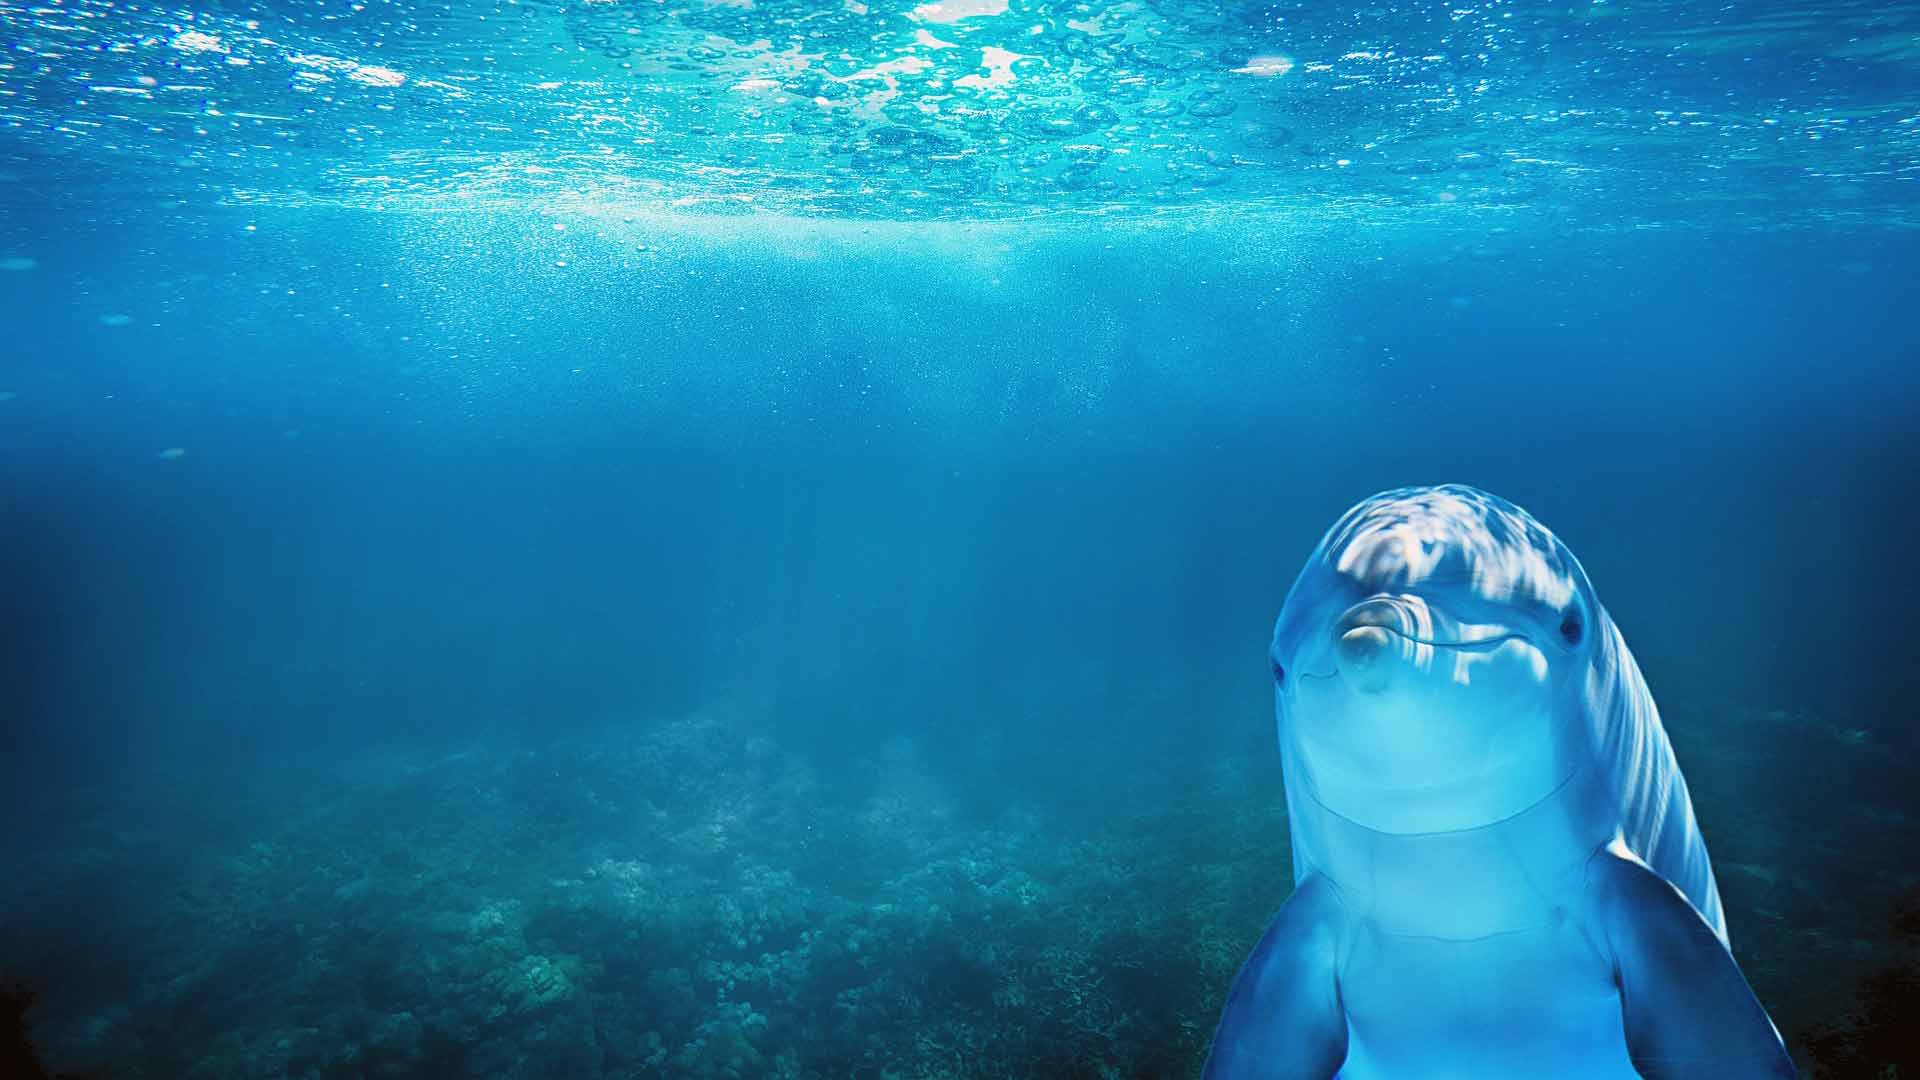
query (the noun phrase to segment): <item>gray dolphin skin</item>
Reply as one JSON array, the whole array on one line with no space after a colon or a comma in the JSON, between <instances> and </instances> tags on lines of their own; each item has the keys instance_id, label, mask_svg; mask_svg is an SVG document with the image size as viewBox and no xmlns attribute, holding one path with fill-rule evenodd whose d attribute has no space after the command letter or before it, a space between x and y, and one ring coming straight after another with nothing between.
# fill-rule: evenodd
<instances>
[{"instance_id":1,"label":"gray dolphin skin","mask_svg":"<svg viewBox=\"0 0 1920 1080\"><path fill-rule=\"evenodd\" d=\"M1551 532L1513 504L1465 485L1390 490L1358 504L1331 528L1290 589L1270 645L1296 886L1231 988L1205 1070L1208 1078L1722 1078L1794 1076L1792 1060L1733 959L1713 872L1674 753L1636 663L1574 556Z\"/></svg>"}]
</instances>

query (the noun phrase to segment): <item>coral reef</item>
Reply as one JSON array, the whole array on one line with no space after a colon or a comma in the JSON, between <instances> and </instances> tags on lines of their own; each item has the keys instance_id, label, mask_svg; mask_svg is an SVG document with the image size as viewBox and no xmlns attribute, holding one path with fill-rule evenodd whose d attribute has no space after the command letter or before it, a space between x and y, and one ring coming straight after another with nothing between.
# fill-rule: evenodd
<instances>
[{"instance_id":1,"label":"coral reef","mask_svg":"<svg viewBox=\"0 0 1920 1080\"><path fill-rule=\"evenodd\" d=\"M70 1074L55 1074L47 1070L29 1034L28 1014L32 1011L36 1001L36 995L26 987L17 985L0 985L0 1075L15 1080L78 1080Z\"/></svg>"},{"instance_id":2,"label":"coral reef","mask_svg":"<svg viewBox=\"0 0 1920 1080\"><path fill-rule=\"evenodd\" d=\"M962 798L966 775L899 739L836 767L711 711L640 729L621 726L544 745L405 752L335 763L261 803L226 806L229 825L186 836L157 811L138 829L115 817L76 823L80 842L49 846L0 896L0 939L0 969L22 971L46 989L37 1030L52 1062L134 1078L434 1076L539 1077L1115 1077L1191 1075L1199 1066L1226 985L1290 884L1279 777L1259 751L1144 769L1117 761L1077 788L995 799ZM1807 717L1726 709L1671 721L1680 733L1733 724L1765 732L1734 747L1680 746L1721 871L1739 954L1804 1062L1833 1077L1912 1068L1912 1040L1900 1025L1920 986L1911 957L1920 908L1911 891L1895 919L1907 962L1870 977L1853 1005L1854 980L1885 965L1887 943L1873 906L1914 885L1896 853L1919 838L1884 752ZM1814 799L1794 769L1850 776L1856 799ZM115 867L139 867L140 888L75 907ZM1869 830L1884 852L1837 840ZM236 796L209 786L198 798L231 803ZM190 803L190 789L172 783L166 798Z\"/></svg>"},{"instance_id":3,"label":"coral reef","mask_svg":"<svg viewBox=\"0 0 1920 1080\"><path fill-rule=\"evenodd\" d=\"M1820 1080L1836 1080L1920 1076L1920 1028L1914 1021L1920 1014L1920 885L1896 897L1888 923L1890 961L1860 979L1853 1008L1840 1021L1814 1024L1801 1035L1814 1064L1814 1076Z\"/></svg>"}]
</instances>

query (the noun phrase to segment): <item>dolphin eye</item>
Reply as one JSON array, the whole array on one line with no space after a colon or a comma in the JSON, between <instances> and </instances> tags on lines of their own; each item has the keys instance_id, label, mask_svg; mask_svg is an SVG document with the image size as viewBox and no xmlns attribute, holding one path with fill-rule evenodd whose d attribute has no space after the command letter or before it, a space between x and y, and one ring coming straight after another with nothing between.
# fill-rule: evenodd
<instances>
[{"instance_id":1,"label":"dolphin eye","mask_svg":"<svg viewBox=\"0 0 1920 1080\"><path fill-rule=\"evenodd\" d=\"M1584 628L1583 623L1577 611L1571 611L1564 616L1559 628L1559 632L1564 641L1570 646L1579 644L1583 636Z\"/></svg>"},{"instance_id":2,"label":"dolphin eye","mask_svg":"<svg viewBox=\"0 0 1920 1080\"><path fill-rule=\"evenodd\" d=\"M1276 684L1280 684L1284 683L1285 677L1285 672L1283 666L1276 660L1270 662L1271 664L1271 670Z\"/></svg>"}]
</instances>

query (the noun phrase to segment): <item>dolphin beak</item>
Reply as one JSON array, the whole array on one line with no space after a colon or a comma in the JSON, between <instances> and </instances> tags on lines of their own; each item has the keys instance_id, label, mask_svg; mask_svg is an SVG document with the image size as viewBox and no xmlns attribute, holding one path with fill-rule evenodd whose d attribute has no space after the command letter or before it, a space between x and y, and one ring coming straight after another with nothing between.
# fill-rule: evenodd
<instances>
[{"instance_id":1,"label":"dolphin beak","mask_svg":"<svg viewBox=\"0 0 1920 1080\"><path fill-rule=\"evenodd\" d=\"M1337 666L1344 680L1356 693L1371 694L1384 690L1390 681L1396 655L1402 646L1399 639L1410 627L1409 614L1399 602L1386 597L1375 597L1352 606L1336 620L1332 629Z\"/></svg>"}]
</instances>

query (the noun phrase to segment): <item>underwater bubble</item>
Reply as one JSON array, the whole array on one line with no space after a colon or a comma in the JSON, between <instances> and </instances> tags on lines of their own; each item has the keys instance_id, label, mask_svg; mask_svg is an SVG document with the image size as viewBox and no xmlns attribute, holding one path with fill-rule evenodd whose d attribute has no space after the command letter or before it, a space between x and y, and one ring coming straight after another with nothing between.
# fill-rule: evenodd
<instances>
[{"instance_id":1,"label":"underwater bubble","mask_svg":"<svg viewBox=\"0 0 1920 1080\"><path fill-rule=\"evenodd\" d=\"M109 313L100 315L98 320L101 325L108 327L123 327L128 325L133 321L131 316L119 313Z\"/></svg>"},{"instance_id":2,"label":"underwater bubble","mask_svg":"<svg viewBox=\"0 0 1920 1080\"><path fill-rule=\"evenodd\" d=\"M13 391L0 391L0 403L9 402L15 400L18 396L17 392Z\"/></svg>"},{"instance_id":3,"label":"underwater bubble","mask_svg":"<svg viewBox=\"0 0 1920 1080\"><path fill-rule=\"evenodd\" d=\"M15 272L22 272L34 270L38 267L37 259L21 256L0 258L0 271Z\"/></svg>"},{"instance_id":4,"label":"underwater bubble","mask_svg":"<svg viewBox=\"0 0 1920 1080\"><path fill-rule=\"evenodd\" d=\"M197 53L202 52L224 54L229 51L216 36L197 31L184 31L175 35L168 43L171 48L182 52Z\"/></svg>"},{"instance_id":5,"label":"underwater bubble","mask_svg":"<svg viewBox=\"0 0 1920 1080\"><path fill-rule=\"evenodd\" d=\"M1086 188L1093 182L1098 166L1090 163L1077 162L1066 169L1057 179L1060 186L1068 190L1080 190Z\"/></svg>"},{"instance_id":6,"label":"underwater bubble","mask_svg":"<svg viewBox=\"0 0 1920 1080\"><path fill-rule=\"evenodd\" d=\"M1133 57L1134 63L1150 69L1169 72L1183 72L1193 67L1200 61L1202 54L1197 50L1168 45L1149 44L1138 44L1126 47Z\"/></svg>"},{"instance_id":7,"label":"underwater bubble","mask_svg":"<svg viewBox=\"0 0 1920 1080\"><path fill-rule=\"evenodd\" d=\"M833 125L830 118L822 112L796 112L788 118L788 129L797 134L805 134L823 132ZM822 99L818 104L824 104L826 99Z\"/></svg>"},{"instance_id":8,"label":"underwater bubble","mask_svg":"<svg viewBox=\"0 0 1920 1080\"><path fill-rule=\"evenodd\" d=\"M1277 55L1253 56L1244 65L1231 69L1235 73L1263 77L1273 77L1287 74L1294 67L1294 61L1289 57Z\"/></svg>"},{"instance_id":9,"label":"underwater bubble","mask_svg":"<svg viewBox=\"0 0 1920 1080\"><path fill-rule=\"evenodd\" d=\"M406 82L406 75L393 69L377 66L359 66L346 74L349 79L366 85L389 88L401 86Z\"/></svg>"},{"instance_id":10,"label":"underwater bubble","mask_svg":"<svg viewBox=\"0 0 1920 1080\"><path fill-rule=\"evenodd\" d=\"M1031 115L1023 119L1022 129L1030 135L1054 138L1077 136L1087 134L1116 119L1115 115L1110 109L1096 105L1085 105L1066 112L1053 112Z\"/></svg>"},{"instance_id":11,"label":"underwater bubble","mask_svg":"<svg viewBox=\"0 0 1920 1080\"><path fill-rule=\"evenodd\" d=\"M1267 149L1279 148L1292 143L1295 137L1294 132L1289 128L1274 123L1254 128L1245 132L1243 138L1246 143L1255 147Z\"/></svg>"},{"instance_id":12,"label":"underwater bubble","mask_svg":"<svg viewBox=\"0 0 1920 1080\"><path fill-rule=\"evenodd\" d=\"M935 0L935 2L922 4L912 9L909 18L937 23L950 24L977 17L991 17L1006 13L1008 0Z\"/></svg>"},{"instance_id":13,"label":"underwater bubble","mask_svg":"<svg viewBox=\"0 0 1920 1080\"><path fill-rule=\"evenodd\" d=\"M157 455L161 460L170 461L176 461L184 457L188 451L181 447L170 447L159 451Z\"/></svg>"},{"instance_id":14,"label":"underwater bubble","mask_svg":"<svg viewBox=\"0 0 1920 1080\"><path fill-rule=\"evenodd\" d=\"M1190 115L1202 117L1218 117L1230 114L1238 107L1238 103L1230 99L1211 96L1202 97L1197 93L1186 109Z\"/></svg>"}]
</instances>

